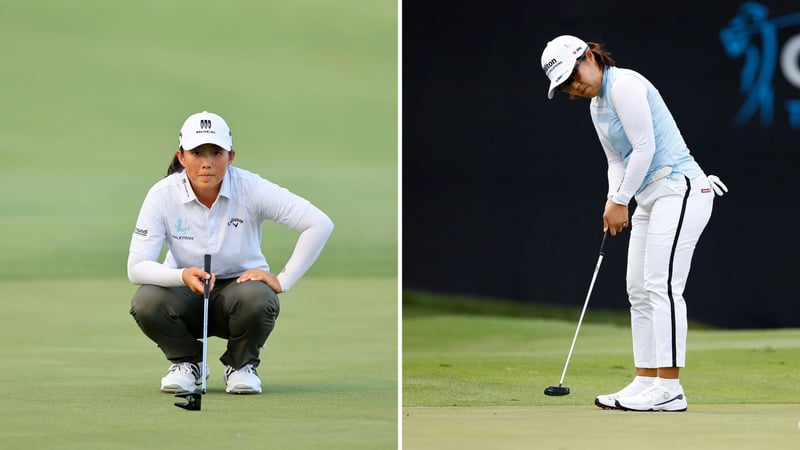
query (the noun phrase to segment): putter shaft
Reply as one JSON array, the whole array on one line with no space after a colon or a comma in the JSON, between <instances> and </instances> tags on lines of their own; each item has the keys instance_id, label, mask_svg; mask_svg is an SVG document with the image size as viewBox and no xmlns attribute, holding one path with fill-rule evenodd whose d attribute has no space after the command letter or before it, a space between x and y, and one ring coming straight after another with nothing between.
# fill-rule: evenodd
<instances>
[{"instance_id":1,"label":"putter shaft","mask_svg":"<svg viewBox=\"0 0 800 450\"><path fill-rule=\"evenodd\" d=\"M600 268L604 257L604 248L608 233L606 230L604 233L597 262L594 271L584 303L575 332L565 363L559 383L560 388L563 384L565 376L574 348L579 332L585 313L587 309L590 297Z\"/></svg>"},{"instance_id":2,"label":"putter shaft","mask_svg":"<svg viewBox=\"0 0 800 450\"><path fill-rule=\"evenodd\" d=\"M202 365L201 372L201 391L204 395L206 391L207 365L207 353L208 331L208 314L210 290L210 278L204 281L204 296L203 333ZM204 269L207 273L211 274L211 255L207 253L204 257Z\"/></svg>"},{"instance_id":3,"label":"putter shaft","mask_svg":"<svg viewBox=\"0 0 800 450\"><path fill-rule=\"evenodd\" d=\"M210 279L204 280L203 304L203 340L201 370L201 390L181 392L175 395L175 397L184 398L187 402L176 402L175 406L179 407L186 410L197 411L201 410L202 400L202 395L206 393L206 379L208 375L207 366L208 317L210 288ZM204 257L204 271L211 274L211 256L207 253Z\"/></svg>"}]
</instances>

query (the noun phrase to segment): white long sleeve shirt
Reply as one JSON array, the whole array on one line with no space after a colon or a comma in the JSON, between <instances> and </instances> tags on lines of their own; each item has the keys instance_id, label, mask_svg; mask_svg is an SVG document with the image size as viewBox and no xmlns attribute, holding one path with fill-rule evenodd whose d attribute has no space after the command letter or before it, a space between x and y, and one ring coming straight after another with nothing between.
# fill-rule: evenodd
<instances>
[{"instance_id":1,"label":"white long sleeve shirt","mask_svg":"<svg viewBox=\"0 0 800 450\"><path fill-rule=\"evenodd\" d=\"M608 161L608 197L618 204L627 205L633 197L645 187L658 169L672 167L670 178L686 177L693 178L702 174L702 170L691 155L674 119L656 88L642 75L632 70L613 67L605 67L601 92L589 102L591 117Z\"/></svg>"},{"instance_id":2,"label":"white long sleeve shirt","mask_svg":"<svg viewBox=\"0 0 800 450\"><path fill-rule=\"evenodd\" d=\"M223 179L219 195L210 209L199 202L185 173L179 172L166 177L151 187L141 207L131 241L127 266L129 280L135 284L151 284L163 286L182 286L182 269L189 267L203 267L203 255L212 254L212 271L219 279L236 278L246 270L257 269L269 271L270 267L261 251L262 223L267 220L274 221L300 233L293 252L283 269L278 275L283 291L288 291L303 275L318 257L333 229L333 223L327 215L306 200L256 174L231 166ZM165 246L169 249L163 262L157 262Z\"/></svg>"}]
</instances>

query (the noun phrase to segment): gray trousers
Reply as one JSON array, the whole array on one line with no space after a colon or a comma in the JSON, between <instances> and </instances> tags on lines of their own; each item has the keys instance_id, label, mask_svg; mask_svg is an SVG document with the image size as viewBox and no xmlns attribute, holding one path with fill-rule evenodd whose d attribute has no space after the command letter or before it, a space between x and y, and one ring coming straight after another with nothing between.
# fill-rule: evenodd
<instances>
[{"instance_id":1,"label":"gray trousers","mask_svg":"<svg viewBox=\"0 0 800 450\"><path fill-rule=\"evenodd\" d=\"M208 335L227 339L227 349L220 359L222 363L238 369L249 363L256 367L260 364L259 352L274 328L280 309L278 295L263 282L253 281L236 283L235 279L217 280L209 298ZM202 361L203 311L203 296L192 292L188 287L163 287L151 285L142 285L136 291L131 302L130 313L146 336L154 341L172 363L190 362L195 363Z\"/></svg>"}]
</instances>

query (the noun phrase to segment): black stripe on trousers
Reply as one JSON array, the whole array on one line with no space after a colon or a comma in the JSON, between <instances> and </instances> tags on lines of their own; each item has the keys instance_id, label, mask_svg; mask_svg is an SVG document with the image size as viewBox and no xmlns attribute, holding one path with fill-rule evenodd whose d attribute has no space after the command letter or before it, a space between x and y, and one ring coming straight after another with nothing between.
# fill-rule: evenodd
<instances>
[{"instance_id":1,"label":"black stripe on trousers","mask_svg":"<svg viewBox=\"0 0 800 450\"><path fill-rule=\"evenodd\" d=\"M687 188L683 201L679 220L677 226L674 240L670 256L668 275L668 295L670 303L671 321L672 356L672 367L677 367L677 354L676 331L676 320L675 307L672 289L672 282L674 259L679 238L686 211L686 207L691 190L691 184L689 178L685 177Z\"/></svg>"}]
</instances>

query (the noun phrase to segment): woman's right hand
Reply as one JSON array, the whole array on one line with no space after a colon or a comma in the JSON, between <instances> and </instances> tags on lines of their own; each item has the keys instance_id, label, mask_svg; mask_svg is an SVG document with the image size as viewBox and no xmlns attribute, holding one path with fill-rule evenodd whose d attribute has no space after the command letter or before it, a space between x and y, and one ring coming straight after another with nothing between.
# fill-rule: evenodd
<instances>
[{"instance_id":1,"label":"woman's right hand","mask_svg":"<svg viewBox=\"0 0 800 450\"><path fill-rule=\"evenodd\" d=\"M628 205L621 205L613 202L612 198L609 198L606 203L603 216L604 228L604 232L606 231L610 232L611 236L616 236L616 234L621 233L624 229L628 227Z\"/></svg>"},{"instance_id":2,"label":"woman's right hand","mask_svg":"<svg viewBox=\"0 0 800 450\"><path fill-rule=\"evenodd\" d=\"M204 270L197 267L191 267L183 270L182 275L182 279L185 285L191 289L194 292L198 294L204 294L204 283L206 279L210 279L210 287L209 291L213 290L215 279L215 274L206 273Z\"/></svg>"}]
</instances>

